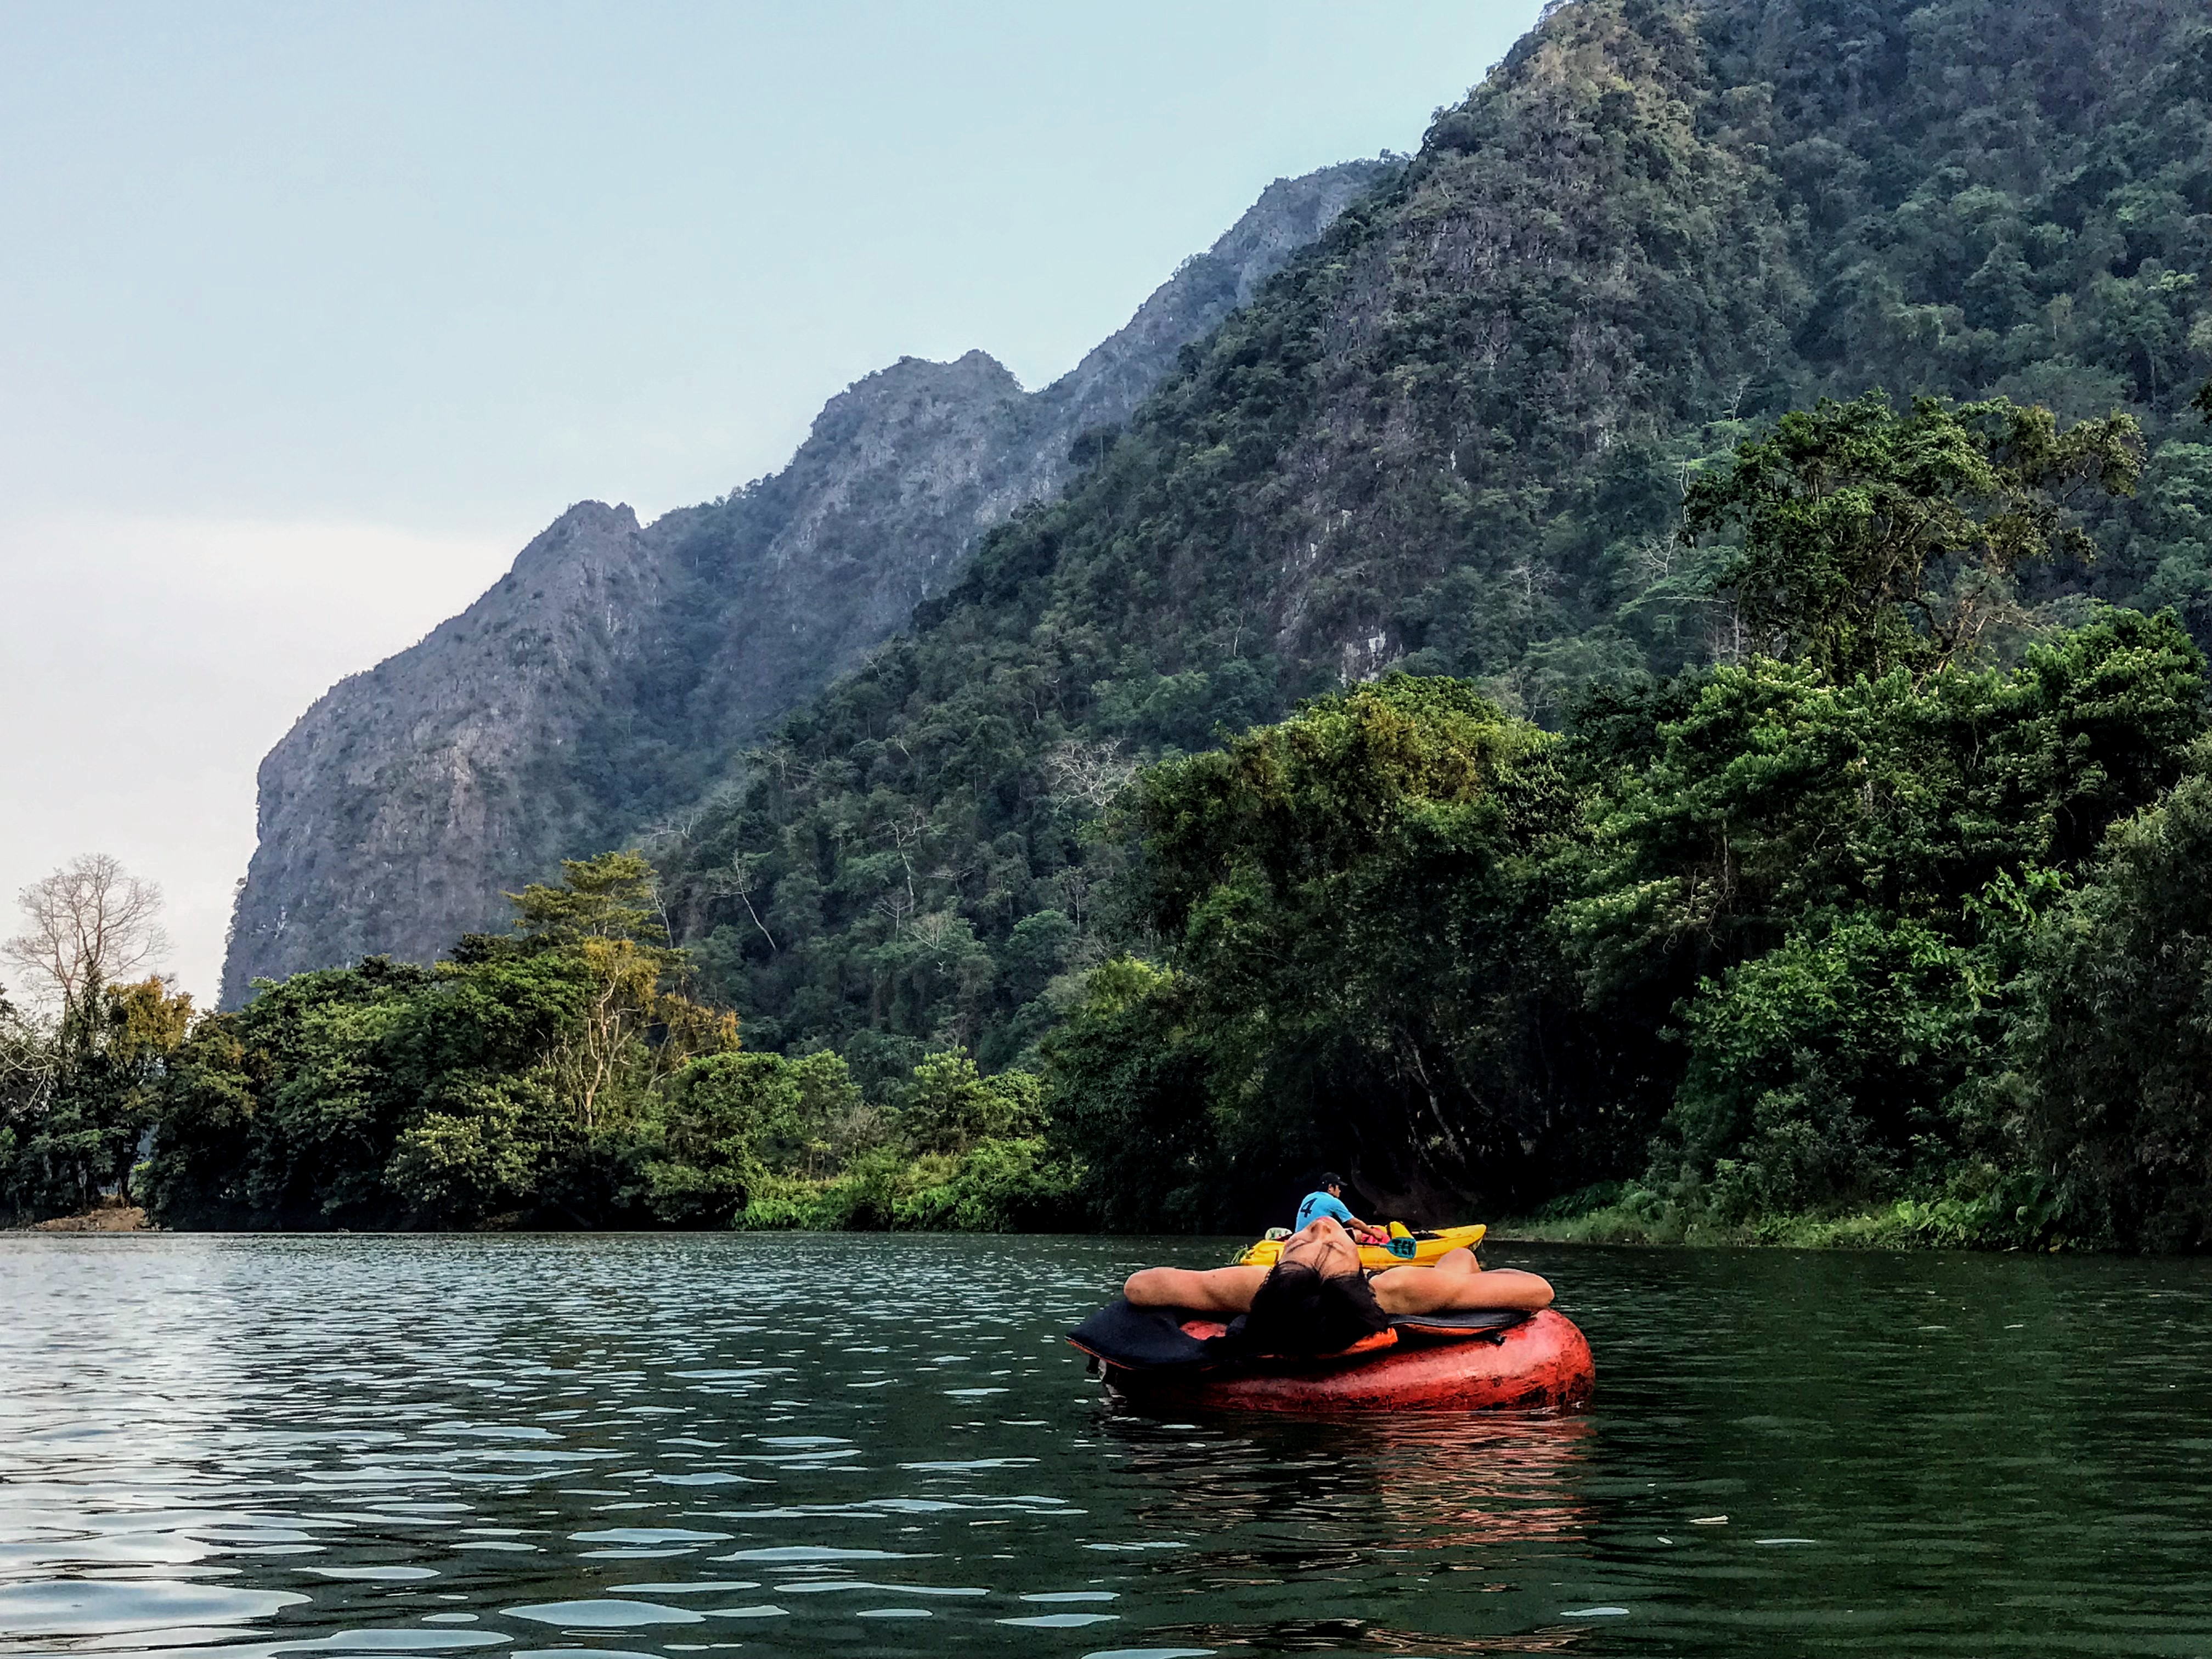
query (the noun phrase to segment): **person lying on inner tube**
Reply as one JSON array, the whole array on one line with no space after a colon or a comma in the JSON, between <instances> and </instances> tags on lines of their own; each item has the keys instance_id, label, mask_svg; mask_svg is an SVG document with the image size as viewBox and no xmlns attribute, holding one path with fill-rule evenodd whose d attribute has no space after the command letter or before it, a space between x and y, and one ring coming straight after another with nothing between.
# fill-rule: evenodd
<instances>
[{"instance_id":1,"label":"person lying on inner tube","mask_svg":"<svg viewBox=\"0 0 2212 1659\"><path fill-rule=\"evenodd\" d=\"M1245 1342L1263 1352L1327 1353L1341 1351L1387 1328L1391 1316L1494 1310L1541 1310L1554 1299L1549 1282L1533 1273L1510 1268L1483 1272L1471 1250L1455 1249L1429 1267L1407 1266L1364 1273L1354 1241L1334 1217L1315 1218L1286 1242L1274 1267L1233 1267L1207 1270L1157 1267L1139 1270L1126 1281L1123 1295L1130 1304L1247 1317L1231 1328Z\"/></svg>"},{"instance_id":2,"label":"person lying on inner tube","mask_svg":"<svg viewBox=\"0 0 2212 1659\"><path fill-rule=\"evenodd\" d=\"M1333 1172L1325 1172L1316 1179L1315 1190L1308 1194L1298 1206L1291 1231L1304 1231L1315 1218L1326 1216L1337 1221L1360 1244L1378 1244L1388 1243L1389 1231L1378 1224L1366 1222L1354 1216L1342 1200L1343 1177Z\"/></svg>"}]
</instances>

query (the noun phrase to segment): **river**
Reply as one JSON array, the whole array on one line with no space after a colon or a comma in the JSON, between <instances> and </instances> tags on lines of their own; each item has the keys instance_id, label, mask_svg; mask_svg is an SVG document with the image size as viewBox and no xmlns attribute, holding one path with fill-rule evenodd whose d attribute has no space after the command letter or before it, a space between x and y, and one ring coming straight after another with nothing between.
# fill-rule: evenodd
<instances>
[{"instance_id":1,"label":"river","mask_svg":"<svg viewBox=\"0 0 2212 1659\"><path fill-rule=\"evenodd\" d=\"M1219 1261L1220 1242L906 1237L0 1237L0 1651L208 1656L604 1654L1172 1656L1296 1653L2170 1655L2212 1650L2212 1262L1498 1246L1486 1259L1546 1273L1596 1352L1599 1389L1586 1416L1164 1421L1110 1413L1061 1334L1136 1264Z\"/></svg>"}]
</instances>

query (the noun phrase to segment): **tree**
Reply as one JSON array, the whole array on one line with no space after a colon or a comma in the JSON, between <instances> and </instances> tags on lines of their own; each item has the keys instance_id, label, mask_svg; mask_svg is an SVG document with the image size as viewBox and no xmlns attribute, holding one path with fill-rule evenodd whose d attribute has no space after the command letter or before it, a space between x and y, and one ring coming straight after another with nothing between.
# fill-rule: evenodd
<instances>
[{"instance_id":1,"label":"tree","mask_svg":"<svg viewBox=\"0 0 2212 1659\"><path fill-rule=\"evenodd\" d=\"M1711 1175L1717 1218L1733 1223L1763 1214L1789 1214L1893 1191L1916 1150L1932 1161L1954 1152L1956 1138L1944 1108L1999 1027L1999 1011L1975 992L1970 951L1923 923L1862 910L1842 918L1816 915L1776 949L1737 966L1682 1005L1690 1063L1668 1127L1682 1139L1683 1167L1696 1178Z\"/></svg>"},{"instance_id":2,"label":"tree","mask_svg":"<svg viewBox=\"0 0 2212 1659\"><path fill-rule=\"evenodd\" d=\"M1160 763L1142 775L1134 811L1144 841L1134 906L1168 948L1182 1018L1204 1033L1213 1123L1192 1126L1193 1149L1215 1142L1257 1211L1269 1188L1312 1162L1341 1164L1398 1213L1440 1217L1472 1195L1508 1203L1585 1158L1586 1109L1602 1096L1545 926L1545 849L1577 822L1577 805L1557 763L1558 740L1503 712L1463 681L1396 676L1309 704L1289 721L1247 732L1223 750ZM1063 1076L1079 1050L1059 1050Z\"/></svg>"},{"instance_id":3,"label":"tree","mask_svg":"<svg viewBox=\"0 0 2212 1659\"><path fill-rule=\"evenodd\" d=\"M19 1212L46 1213L87 1209L102 1193L115 1192L126 1204L134 1198L132 1173L145 1132L155 1123L167 1065L185 1038L192 1018L191 999L157 976L128 985L100 987L89 1014L74 1022L82 1032L66 1050L53 1030L22 1021L0 1001L0 1187Z\"/></svg>"},{"instance_id":4,"label":"tree","mask_svg":"<svg viewBox=\"0 0 2212 1659\"><path fill-rule=\"evenodd\" d=\"M1620 714L1579 732L1572 757L1596 775L1591 871L1565 913L1591 971L1636 975L1672 959L1689 974L1678 995L1706 974L1778 943L1801 918L1830 909L1872 909L1956 923L1963 899L2005 871L2027 866L2070 867L2093 854L2110 823L2149 805L2179 775L2184 750L2205 721L2204 660L2173 619L2113 609L2029 649L2017 669L1949 672L1917 684L1906 670L1838 684L1808 665L1757 656L1649 698L1644 731Z\"/></svg>"},{"instance_id":5,"label":"tree","mask_svg":"<svg viewBox=\"0 0 2212 1659\"><path fill-rule=\"evenodd\" d=\"M1083 999L1042 1042L1053 1143L1074 1155L1083 1168L1079 1193L1092 1224L1112 1231L1230 1231L1243 1219L1243 1203L1224 1165L1208 1090L1209 1054L1204 1037L1186 1014L1190 982L1134 957L1119 957L1101 963L1085 977Z\"/></svg>"},{"instance_id":6,"label":"tree","mask_svg":"<svg viewBox=\"0 0 2212 1659\"><path fill-rule=\"evenodd\" d=\"M1995 951L1989 925L1993 894L2031 892L2038 907L2094 859L2109 829L2159 800L2206 720L2205 662L2173 618L2114 609L2029 647L2019 667L1830 681L1808 665L1758 656L1653 694L1641 733L1618 702L1576 736L1573 757L1593 778L1590 836L1572 854L1583 868L1553 914L1607 1047L1642 1060L1614 1069L1644 1081L1667 1112L1647 1178L1680 1194L1710 1188L1717 1218L1727 1221L1945 1187L1948 1170L2014 1155L1989 1132L1987 1096L2014 1012L2018 950Z\"/></svg>"},{"instance_id":7,"label":"tree","mask_svg":"<svg viewBox=\"0 0 2212 1659\"><path fill-rule=\"evenodd\" d=\"M8 1011L0 1045L0 1103L5 1113L0 1175L17 1210L36 1212L83 1208L107 1190L131 1197L131 1174L144 1131L152 1122L161 1069L184 1036L191 1018L191 1001L157 976L126 982L168 949L158 921L161 891L105 854L88 854L26 888L18 896L27 927L0 948L25 979L43 1018L27 1019Z\"/></svg>"},{"instance_id":8,"label":"tree","mask_svg":"<svg viewBox=\"0 0 2212 1659\"><path fill-rule=\"evenodd\" d=\"M171 1224L477 1227L533 1218L541 1224L628 1225L706 1212L679 1195L686 1182L720 1193L734 1153L672 1078L695 1056L735 1054L735 1016L699 1006L677 989L688 972L688 957L667 946L651 866L633 853L568 862L562 885L533 885L517 896L518 934L465 936L442 962L426 969L380 958L262 984L245 1008L200 1020L169 1070L150 1185L155 1208Z\"/></svg>"},{"instance_id":9,"label":"tree","mask_svg":"<svg viewBox=\"0 0 2212 1659\"><path fill-rule=\"evenodd\" d=\"M962 1049L950 1049L928 1055L915 1068L901 1103L898 1125L909 1145L915 1152L961 1155L986 1139L1033 1137L1042 1127L1042 1113L1037 1079L1028 1073L1012 1071L981 1078L972 1058Z\"/></svg>"},{"instance_id":10,"label":"tree","mask_svg":"<svg viewBox=\"0 0 2212 1659\"><path fill-rule=\"evenodd\" d=\"M2038 943L2026 1013L2014 1035L2014 1048L2026 1086L2025 1128L2038 1166L2057 1178L2070 1231L2136 1248L2202 1250L2212 1247L2212 748L2197 747L2192 771L2154 808L2118 825L2092 878L2057 911Z\"/></svg>"},{"instance_id":11,"label":"tree","mask_svg":"<svg viewBox=\"0 0 2212 1659\"><path fill-rule=\"evenodd\" d=\"M565 1032L550 1060L556 1090L587 1133L597 1127L605 1096L625 1081L649 1089L689 1054L738 1046L734 1017L713 1013L684 999L675 988L690 972L690 954L671 947L653 866L638 853L617 850L586 860L564 860L562 885L532 884L511 898L516 908L514 926L532 947L565 953L580 964L590 988L579 1020ZM665 1031L668 1040L654 1044L644 1041L655 1027Z\"/></svg>"},{"instance_id":12,"label":"tree","mask_svg":"<svg viewBox=\"0 0 2212 1659\"><path fill-rule=\"evenodd\" d=\"M2079 497L2130 494L2143 465L2140 428L2130 416L2083 422L2061 434L2051 411L1996 400L1955 406L1934 398L1916 398L1910 415L1898 416L1886 394L1875 391L1853 402L1786 414L1769 435L1739 447L1734 466L1695 478L1685 499L1684 537L1731 533L1714 574L1716 589L1733 600L1756 648L1800 659L1838 682L1903 667L1922 674L1972 659L1991 624L2008 612L2012 574L2024 564L2063 555L2093 558L2095 548L2070 511Z\"/></svg>"},{"instance_id":13,"label":"tree","mask_svg":"<svg viewBox=\"0 0 2212 1659\"><path fill-rule=\"evenodd\" d=\"M540 946L572 945L592 939L626 941L644 947L665 949L670 939L653 866L637 851L611 851L586 860L562 861L563 881L558 885L535 884L507 896L516 910L513 926L520 933Z\"/></svg>"},{"instance_id":14,"label":"tree","mask_svg":"<svg viewBox=\"0 0 2212 1659\"><path fill-rule=\"evenodd\" d=\"M744 1208L751 1188L767 1174L812 1177L821 1159L835 1157L854 1115L864 1108L842 1059L826 1052L793 1059L770 1054L727 1052L696 1057L674 1073L665 1091L659 1155L645 1165L648 1207L670 1225L722 1226Z\"/></svg>"},{"instance_id":15,"label":"tree","mask_svg":"<svg viewBox=\"0 0 2212 1659\"><path fill-rule=\"evenodd\" d=\"M6 940L0 951L27 979L33 995L64 1020L90 1006L101 987L126 980L167 953L169 941L157 921L162 900L158 885L129 875L118 860L103 853L82 855L19 892L18 901L26 921L25 931Z\"/></svg>"}]
</instances>

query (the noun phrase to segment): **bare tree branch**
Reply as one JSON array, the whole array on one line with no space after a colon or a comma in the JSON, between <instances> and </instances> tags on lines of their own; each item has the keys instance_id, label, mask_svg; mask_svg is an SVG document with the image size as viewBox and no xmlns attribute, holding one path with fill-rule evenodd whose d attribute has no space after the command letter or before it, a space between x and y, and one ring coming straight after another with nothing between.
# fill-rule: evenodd
<instances>
[{"instance_id":1,"label":"bare tree branch","mask_svg":"<svg viewBox=\"0 0 2212 1659\"><path fill-rule=\"evenodd\" d=\"M157 921L162 900L159 885L129 875L118 860L103 853L82 855L19 893L18 901L27 924L25 930L0 945L0 955L21 971L33 1001L64 1011L79 1007L102 986L130 980L168 952L170 941Z\"/></svg>"},{"instance_id":2,"label":"bare tree branch","mask_svg":"<svg viewBox=\"0 0 2212 1659\"><path fill-rule=\"evenodd\" d=\"M1119 742L1091 743L1071 737L1054 746L1043 756L1043 764L1054 793L1073 799L1095 811L1102 811L1126 787L1137 770L1136 763L1124 755Z\"/></svg>"}]
</instances>

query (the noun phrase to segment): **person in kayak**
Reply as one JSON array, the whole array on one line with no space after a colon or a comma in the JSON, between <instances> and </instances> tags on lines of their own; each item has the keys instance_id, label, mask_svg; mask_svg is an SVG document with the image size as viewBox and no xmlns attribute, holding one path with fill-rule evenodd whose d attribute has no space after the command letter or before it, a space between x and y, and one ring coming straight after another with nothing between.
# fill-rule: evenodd
<instances>
[{"instance_id":1,"label":"person in kayak","mask_svg":"<svg viewBox=\"0 0 2212 1659\"><path fill-rule=\"evenodd\" d=\"M1355 1242L1336 1219L1322 1215L1286 1240L1274 1267L1238 1266L1206 1270L1156 1267L1139 1270L1126 1281L1123 1295L1132 1305L1170 1307L1198 1312L1320 1324L1334 1335L1363 1323L1367 1330L1380 1330L1392 1316L1484 1310L1537 1311L1552 1304L1553 1290L1541 1276L1514 1269L1482 1270L1470 1249L1455 1249L1431 1266L1407 1266L1364 1273Z\"/></svg>"},{"instance_id":2,"label":"person in kayak","mask_svg":"<svg viewBox=\"0 0 2212 1659\"><path fill-rule=\"evenodd\" d=\"M1372 1236L1387 1237L1387 1230L1376 1224L1365 1222L1354 1216L1342 1200L1343 1178L1334 1172L1325 1172L1316 1178L1316 1189L1307 1194L1299 1206L1291 1228L1294 1232L1304 1230L1316 1218L1324 1216L1334 1219L1363 1242L1375 1242Z\"/></svg>"}]
</instances>

